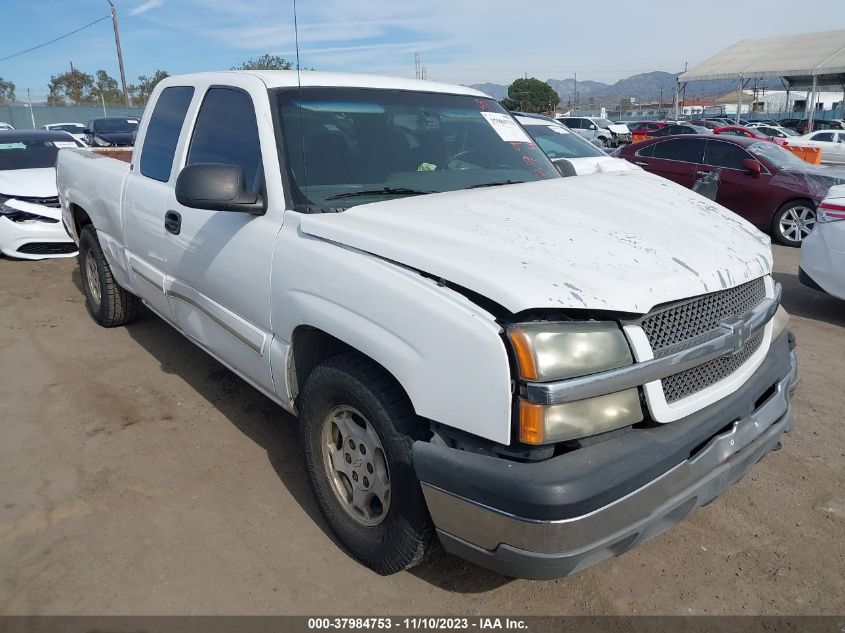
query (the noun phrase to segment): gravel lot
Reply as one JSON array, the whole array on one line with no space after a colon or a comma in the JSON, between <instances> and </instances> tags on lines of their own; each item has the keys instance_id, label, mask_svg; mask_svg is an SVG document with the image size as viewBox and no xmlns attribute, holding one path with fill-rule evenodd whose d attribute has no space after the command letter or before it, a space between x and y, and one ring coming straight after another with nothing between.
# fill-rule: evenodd
<instances>
[{"instance_id":1,"label":"gravel lot","mask_svg":"<svg viewBox=\"0 0 845 633\"><path fill-rule=\"evenodd\" d=\"M797 428L784 443L725 495L670 532L629 553L568 579L549 582L510 580L442 554L417 569L384 579L352 561L334 542L311 499L297 447L295 421L149 312L130 327L108 330L96 326L84 309L75 260L32 262L0 260L0 611L4 614L674 614L792 614L841 613L845 591L845 379L845 303L801 286L796 278L798 251L776 248L776 271L798 340L802 383L795 401Z\"/></svg>"}]
</instances>

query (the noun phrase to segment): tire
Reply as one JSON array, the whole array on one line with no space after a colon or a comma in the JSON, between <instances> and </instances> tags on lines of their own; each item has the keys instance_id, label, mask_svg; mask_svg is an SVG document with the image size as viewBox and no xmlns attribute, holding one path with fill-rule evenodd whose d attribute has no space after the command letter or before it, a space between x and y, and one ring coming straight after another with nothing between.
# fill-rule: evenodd
<instances>
[{"instance_id":1,"label":"tire","mask_svg":"<svg viewBox=\"0 0 845 633\"><path fill-rule=\"evenodd\" d=\"M816 207L810 200L793 200L780 207L774 215L772 222L772 234L775 241L780 244L792 247L800 247L802 242L813 229L816 222Z\"/></svg>"},{"instance_id":2,"label":"tire","mask_svg":"<svg viewBox=\"0 0 845 633\"><path fill-rule=\"evenodd\" d=\"M137 316L140 306L139 298L117 285L105 257L94 228L90 224L81 229L78 259L83 290L85 295L88 312L97 323L104 327L116 327L132 322Z\"/></svg>"},{"instance_id":3,"label":"tire","mask_svg":"<svg viewBox=\"0 0 845 633\"><path fill-rule=\"evenodd\" d=\"M347 353L329 359L315 368L307 380L300 399L300 436L309 482L323 516L339 540L355 558L379 574L386 575L410 568L420 563L431 549L435 533L412 462L412 445L416 439L426 439L427 433L417 420L409 399L397 382L383 369L372 361L356 353ZM363 499L370 493L366 515L349 500L356 489ZM350 448L349 438L364 442L370 449ZM358 430L344 436L336 421ZM377 485L382 488L388 481L387 494L376 492ZM344 458L332 461L330 454L340 455L342 450ZM336 463L342 464L342 468L334 469ZM376 447L373 432L380 445Z\"/></svg>"}]
</instances>

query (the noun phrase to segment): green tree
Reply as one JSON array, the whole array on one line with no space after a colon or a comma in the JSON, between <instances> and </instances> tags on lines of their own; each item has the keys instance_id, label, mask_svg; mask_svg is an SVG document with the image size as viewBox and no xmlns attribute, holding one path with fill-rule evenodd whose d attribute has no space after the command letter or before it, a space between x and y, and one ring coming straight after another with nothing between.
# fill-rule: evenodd
<instances>
[{"instance_id":1,"label":"green tree","mask_svg":"<svg viewBox=\"0 0 845 633\"><path fill-rule=\"evenodd\" d=\"M77 69L72 70L56 76L52 76L49 85L48 105L64 105L68 103L76 105L96 103L98 96L95 92L95 84L92 76Z\"/></svg>"},{"instance_id":2,"label":"green tree","mask_svg":"<svg viewBox=\"0 0 845 633\"><path fill-rule=\"evenodd\" d=\"M169 72L159 69L151 76L141 75L138 78L138 83L128 86L128 90L135 105L145 105L149 99L153 90L158 83L169 76Z\"/></svg>"},{"instance_id":3,"label":"green tree","mask_svg":"<svg viewBox=\"0 0 845 633\"><path fill-rule=\"evenodd\" d=\"M554 89L543 81L533 78L521 78L514 81L508 88L508 98L502 101L503 106L509 110L518 109L523 111L536 113L553 110L560 101L560 97Z\"/></svg>"},{"instance_id":4,"label":"green tree","mask_svg":"<svg viewBox=\"0 0 845 633\"><path fill-rule=\"evenodd\" d=\"M248 60L237 66L232 67L231 70L292 70L293 64L280 56L268 54L264 54L257 58Z\"/></svg>"},{"instance_id":5,"label":"green tree","mask_svg":"<svg viewBox=\"0 0 845 633\"><path fill-rule=\"evenodd\" d=\"M123 104L123 94L121 89L119 88L117 80L111 77L106 71L101 69L96 72L95 79L95 87L93 93L96 100L98 101L102 98L106 104Z\"/></svg>"},{"instance_id":6,"label":"green tree","mask_svg":"<svg viewBox=\"0 0 845 633\"><path fill-rule=\"evenodd\" d=\"M15 85L13 82L4 80L0 76L0 105L5 105L14 102L16 98L15 91Z\"/></svg>"}]
</instances>

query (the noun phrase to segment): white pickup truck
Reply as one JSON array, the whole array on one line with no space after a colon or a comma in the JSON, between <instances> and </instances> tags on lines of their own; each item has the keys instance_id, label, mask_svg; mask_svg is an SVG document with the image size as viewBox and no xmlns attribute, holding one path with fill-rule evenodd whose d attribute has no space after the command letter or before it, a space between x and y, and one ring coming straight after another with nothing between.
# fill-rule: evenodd
<instances>
[{"instance_id":1,"label":"white pickup truck","mask_svg":"<svg viewBox=\"0 0 845 633\"><path fill-rule=\"evenodd\" d=\"M794 422L789 401L797 381L794 341L779 303L768 238L736 215L682 187L639 170L565 179L497 101L467 87L372 76L316 73L274 72L227 72L170 77L158 85L146 109L130 164L93 150L61 150L58 162L58 187L66 229L79 244L81 276L90 314L105 327L129 323L143 303L298 419L307 475L325 519L352 555L381 574L418 564L438 538L446 550L508 575L538 578L561 577L622 552L663 531L720 494L770 451Z\"/></svg>"}]
</instances>

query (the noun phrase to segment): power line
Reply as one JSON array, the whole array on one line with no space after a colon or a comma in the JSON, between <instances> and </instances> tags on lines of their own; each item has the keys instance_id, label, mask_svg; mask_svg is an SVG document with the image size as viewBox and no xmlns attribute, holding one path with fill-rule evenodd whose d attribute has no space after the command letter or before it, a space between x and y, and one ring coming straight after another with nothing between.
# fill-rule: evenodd
<instances>
[{"instance_id":1,"label":"power line","mask_svg":"<svg viewBox=\"0 0 845 633\"><path fill-rule=\"evenodd\" d=\"M70 36L92 26L97 23L111 18L111 14L100 18L92 22L72 31L51 40L27 49L2 58L0 58L0 62L2 62L38 49Z\"/></svg>"}]
</instances>

